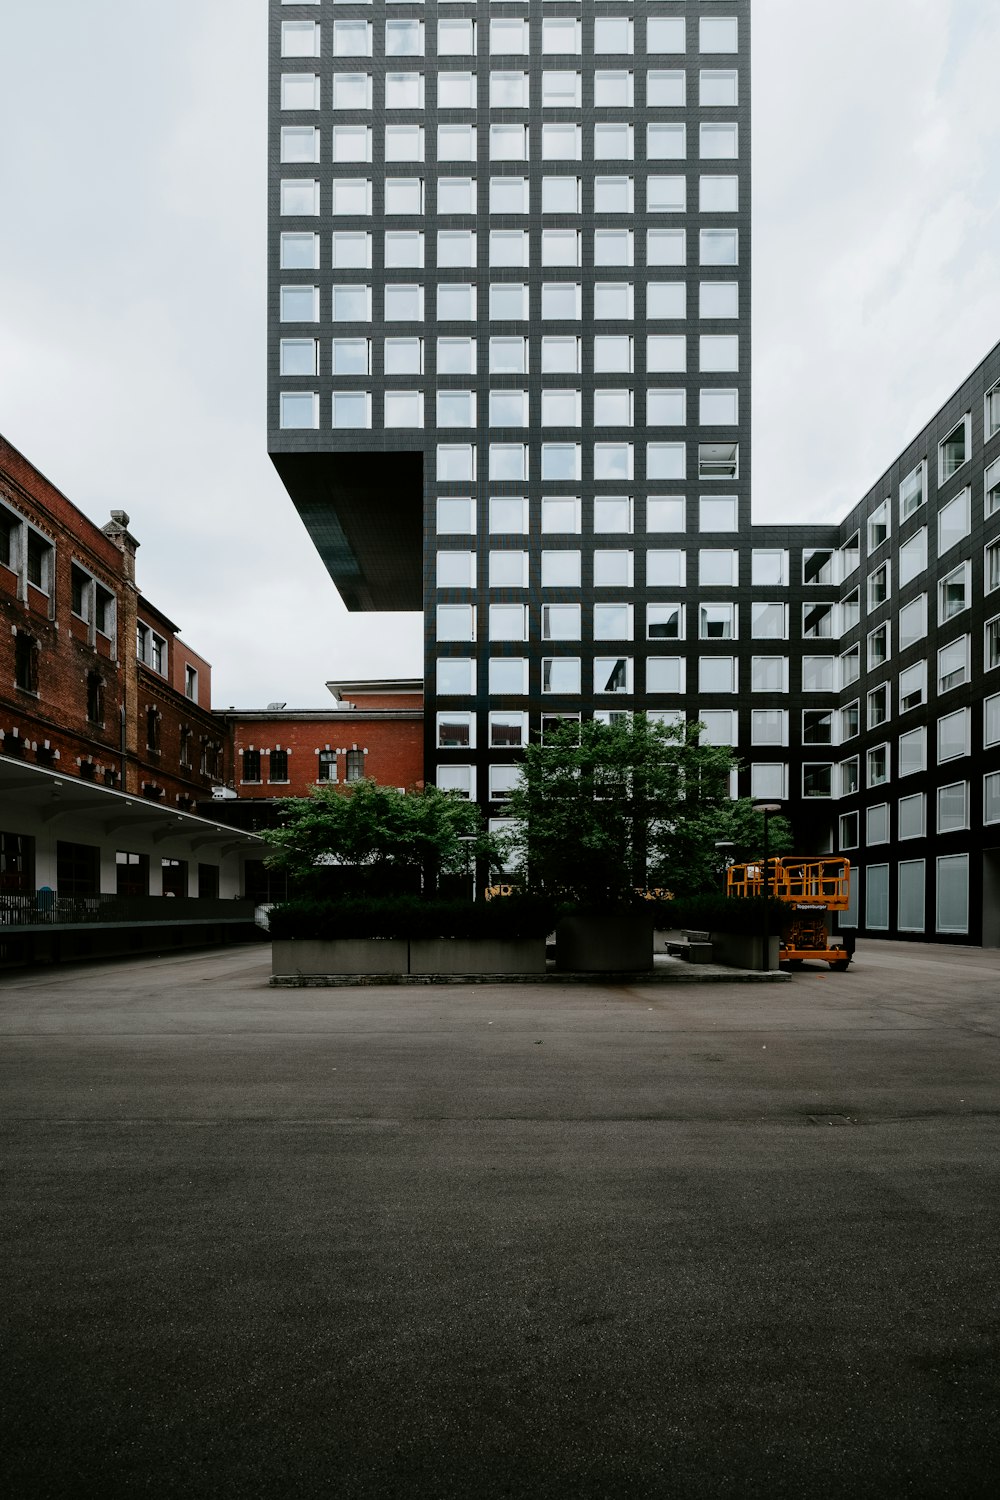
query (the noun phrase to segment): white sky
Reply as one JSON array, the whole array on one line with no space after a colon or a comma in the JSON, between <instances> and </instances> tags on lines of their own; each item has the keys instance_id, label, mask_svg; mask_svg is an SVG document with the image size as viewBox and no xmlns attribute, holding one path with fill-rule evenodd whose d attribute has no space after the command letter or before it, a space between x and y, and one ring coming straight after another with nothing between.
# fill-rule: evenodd
<instances>
[{"instance_id":1,"label":"white sky","mask_svg":"<svg viewBox=\"0 0 1000 1500\"><path fill-rule=\"evenodd\" d=\"M48 0L0 8L0 203L0 430L95 522L124 507L140 540L139 583L213 664L216 706L323 706L327 678L421 673L417 617L347 614L267 459L264 420L265 346L266 0ZM998 0L845 0L823 7L798 0L754 0L754 514L756 521L838 520L1000 337L1000 112L997 108L1000 14Z\"/></svg>"}]
</instances>

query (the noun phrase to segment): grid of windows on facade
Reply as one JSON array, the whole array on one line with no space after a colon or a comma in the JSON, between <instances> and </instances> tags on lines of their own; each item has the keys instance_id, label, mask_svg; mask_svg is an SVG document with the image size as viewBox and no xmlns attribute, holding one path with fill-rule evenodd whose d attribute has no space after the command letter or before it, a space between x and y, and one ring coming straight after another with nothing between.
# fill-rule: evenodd
<instances>
[{"instance_id":1,"label":"grid of windows on facade","mask_svg":"<svg viewBox=\"0 0 1000 1500\"><path fill-rule=\"evenodd\" d=\"M419 17L288 19L281 23L279 301L280 315L280 424L287 428L474 429L487 415L461 377L497 377L486 401L490 427L684 427L689 397L694 421L711 430L738 422L739 314L740 100L739 18L723 14L633 16L625 5L619 15L441 16L432 24ZM608 387L586 395L564 378L584 371L608 378ZM576 325L576 339L534 336L539 320L553 330ZM681 329L694 301L703 324L688 338ZM333 52L333 76L321 76L317 58ZM320 399L318 375L332 376L332 389ZM716 459L728 471L734 459L724 451ZM543 379L518 388L529 372Z\"/></svg>"}]
</instances>

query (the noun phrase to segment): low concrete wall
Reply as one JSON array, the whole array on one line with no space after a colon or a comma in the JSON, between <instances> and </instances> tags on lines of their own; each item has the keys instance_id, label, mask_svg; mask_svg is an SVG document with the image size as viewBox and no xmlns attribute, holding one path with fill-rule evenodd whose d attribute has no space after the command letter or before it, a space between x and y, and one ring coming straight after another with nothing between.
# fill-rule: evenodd
<instances>
[{"instance_id":1,"label":"low concrete wall","mask_svg":"<svg viewBox=\"0 0 1000 1500\"><path fill-rule=\"evenodd\" d=\"M272 945L272 974L279 975L348 973L353 974L406 974L408 970L408 942L404 939L346 939L331 941L285 939L274 941Z\"/></svg>"},{"instance_id":2,"label":"low concrete wall","mask_svg":"<svg viewBox=\"0 0 1000 1500\"><path fill-rule=\"evenodd\" d=\"M544 935L536 938L514 940L474 939L435 939L413 940L409 944L410 974L544 974L546 970Z\"/></svg>"},{"instance_id":3,"label":"low concrete wall","mask_svg":"<svg viewBox=\"0 0 1000 1500\"><path fill-rule=\"evenodd\" d=\"M558 970L581 972L636 972L653 968L653 924L651 916L626 911L605 916L572 916L561 919L556 928L556 962Z\"/></svg>"},{"instance_id":4,"label":"low concrete wall","mask_svg":"<svg viewBox=\"0 0 1000 1500\"><path fill-rule=\"evenodd\" d=\"M755 971L763 969L763 937L759 935L730 934L713 931L711 937L713 961L726 966ZM768 970L778 969L780 940L777 935L769 937Z\"/></svg>"}]
</instances>

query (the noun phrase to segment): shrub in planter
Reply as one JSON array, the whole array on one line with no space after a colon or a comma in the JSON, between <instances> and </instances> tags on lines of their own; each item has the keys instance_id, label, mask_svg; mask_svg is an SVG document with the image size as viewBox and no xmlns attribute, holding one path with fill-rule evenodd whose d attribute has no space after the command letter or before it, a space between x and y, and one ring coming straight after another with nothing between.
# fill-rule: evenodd
<instances>
[{"instance_id":1,"label":"shrub in planter","mask_svg":"<svg viewBox=\"0 0 1000 1500\"><path fill-rule=\"evenodd\" d=\"M413 898L357 898L334 902L299 899L277 905L270 914L270 931L274 940L305 939L332 941L353 938L398 938L412 940L443 938L510 940L547 935L555 923L556 911L552 903L540 898L513 895L486 902L424 900Z\"/></svg>"},{"instance_id":2,"label":"shrub in planter","mask_svg":"<svg viewBox=\"0 0 1000 1500\"><path fill-rule=\"evenodd\" d=\"M764 929L766 907L768 929L772 935L779 933L789 918L789 905L774 898L755 897L729 898L721 894L700 895L650 903L656 928L663 930L690 930L728 933L744 936L760 936Z\"/></svg>"}]
</instances>

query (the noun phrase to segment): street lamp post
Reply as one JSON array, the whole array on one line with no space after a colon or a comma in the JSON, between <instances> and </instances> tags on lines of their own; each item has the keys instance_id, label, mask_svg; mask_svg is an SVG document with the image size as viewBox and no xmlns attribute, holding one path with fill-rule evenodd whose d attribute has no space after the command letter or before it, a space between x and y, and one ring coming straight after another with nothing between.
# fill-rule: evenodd
<instances>
[{"instance_id":1,"label":"street lamp post","mask_svg":"<svg viewBox=\"0 0 1000 1500\"><path fill-rule=\"evenodd\" d=\"M771 891L771 884L769 860L769 819L772 814L781 811L781 803L753 803L753 810L763 815L764 910L763 915L763 939L762 970L769 971L769 960L770 920L769 903Z\"/></svg>"}]
</instances>

